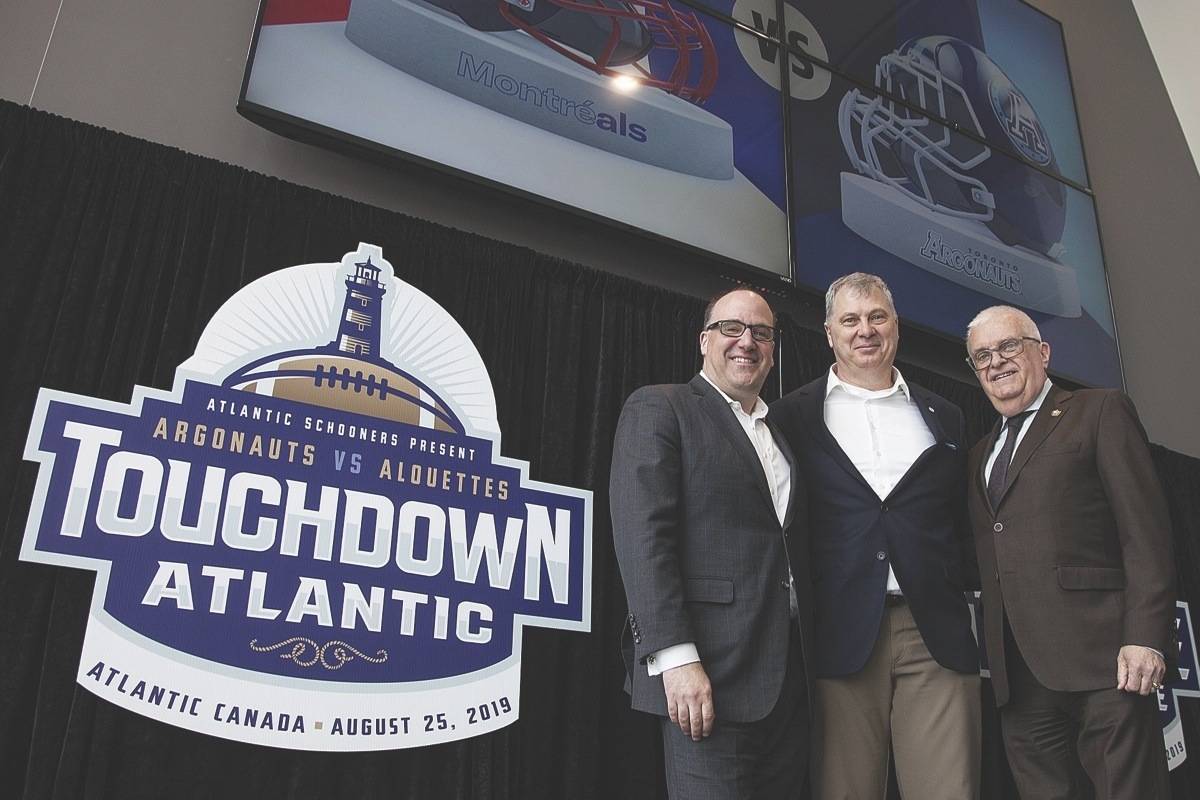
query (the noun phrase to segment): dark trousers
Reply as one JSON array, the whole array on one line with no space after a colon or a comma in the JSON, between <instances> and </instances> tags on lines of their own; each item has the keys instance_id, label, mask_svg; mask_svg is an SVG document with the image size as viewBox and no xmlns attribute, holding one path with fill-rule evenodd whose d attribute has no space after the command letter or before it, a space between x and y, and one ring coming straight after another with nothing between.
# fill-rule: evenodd
<instances>
[{"instance_id":1,"label":"dark trousers","mask_svg":"<svg viewBox=\"0 0 1200 800\"><path fill-rule=\"evenodd\" d=\"M1090 797L1089 779L1097 800L1170 800L1170 788L1161 728L1155 695L1144 696L1116 690L1116 663L1113 659L1113 688L1078 692L1051 690L1041 685L1030 671L1005 622L1006 661L1010 687L1010 702L1000 709L1003 736L1009 764L1021 797L1030 800L1072 800Z\"/></svg>"},{"instance_id":2,"label":"dark trousers","mask_svg":"<svg viewBox=\"0 0 1200 800\"><path fill-rule=\"evenodd\" d=\"M810 713L799 636L793 625L786 673L780 697L772 711L764 719L751 723L722 722L719 692L714 691L714 703L717 714L712 735L696 743L668 718L661 719L668 794L674 800L789 800L800 797L807 767L810 738Z\"/></svg>"}]
</instances>

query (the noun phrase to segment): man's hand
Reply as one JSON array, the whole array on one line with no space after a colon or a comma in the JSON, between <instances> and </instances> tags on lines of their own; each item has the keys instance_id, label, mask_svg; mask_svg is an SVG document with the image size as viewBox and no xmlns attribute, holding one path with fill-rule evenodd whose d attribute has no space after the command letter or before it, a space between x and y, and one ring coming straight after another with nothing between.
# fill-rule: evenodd
<instances>
[{"instance_id":1,"label":"man's hand","mask_svg":"<svg viewBox=\"0 0 1200 800\"><path fill-rule=\"evenodd\" d=\"M662 675L668 711L671 720L678 725L685 735L689 735L696 742L711 734L715 717L710 680L699 661L666 670Z\"/></svg>"},{"instance_id":2,"label":"man's hand","mask_svg":"<svg viewBox=\"0 0 1200 800\"><path fill-rule=\"evenodd\" d=\"M1152 691L1160 688L1166 669L1163 657L1150 648L1134 645L1124 645L1119 651L1117 661L1117 688L1124 691L1135 692L1141 695L1147 695Z\"/></svg>"}]
</instances>

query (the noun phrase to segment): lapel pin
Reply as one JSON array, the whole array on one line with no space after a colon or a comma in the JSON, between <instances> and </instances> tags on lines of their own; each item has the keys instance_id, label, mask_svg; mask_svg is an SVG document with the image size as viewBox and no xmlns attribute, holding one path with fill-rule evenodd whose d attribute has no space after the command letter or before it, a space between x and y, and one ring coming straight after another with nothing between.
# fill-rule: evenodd
<instances>
[{"instance_id":1,"label":"lapel pin","mask_svg":"<svg viewBox=\"0 0 1200 800\"><path fill-rule=\"evenodd\" d=\"M1063 410L1056 408L1052 410L1051 415L1053 417L1057 417L1061 415Z\"/></svg>"},{"instance_id":2,"label":"lapel pin","mask_svg":"<svg viewBox=\"0 0 1200 800\"><path fill-rule=\"evenodd\" d=\"M928 406L928 409L930 413L936 413L934 408L932 406Z\"/></svg>"},{"instance_id":3,"label":"lapel pin","mask_svg":"<svg viewBox=\"0 0 1200 800\"><path fill-rule=\"evenodd\" d=\"M947 441L945 444L948 448L955 450L957 449L957 447L955 443Z\"/></svg>"}]
</instances>

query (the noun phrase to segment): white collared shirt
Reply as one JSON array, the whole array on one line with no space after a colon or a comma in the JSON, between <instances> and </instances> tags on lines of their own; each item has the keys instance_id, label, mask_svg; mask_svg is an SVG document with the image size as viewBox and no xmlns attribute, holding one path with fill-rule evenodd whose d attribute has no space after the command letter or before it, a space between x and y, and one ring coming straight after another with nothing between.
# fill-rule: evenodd
<instances>
[{"instance_id":1,"label":"white collared shirt","mask_svg":"<svg viewBox=\"0 0 1200 800\"><path fill-rule=\"evenodd\" d=\"M785 522L791 487L791 468L778 446L765 420L769 407L758 397L751 412L747 413L740 403L721 390L702 370L699 374L713 387L730 406L736 418L753 446L766 477L774 508L781 525ZM654 676L672 668L701 660L694 642L688 642L667 647L652 654L647 659L647 668L649 676ZM794 589L791 595L792 608L796 607Z\"/></svg>"},{"instance_id":2,"label":"white collared shirt","mask_svg":"<svg viewBox=\"0 0 1200 800\"><path fill-rule=\"evenodd\" d=\"M842 381L831 366L828 378L824 403L824 420L828 429L852 463L882 501L887 496L921 454L936 443L901 373L893 368L894 381L891 387L880 390L869 390ZM902 590L890 565L886 591L896 593Z\"/></svg>"},{"instance_id":3,"label":"white collared shirt","mask_svg":"<svg viewBox=\"0 0 1200 800\"><path fill-rule=\"evenodd\" d=\"M1037 412L1043 404L1052 386L1048 376L1040 393L1024 411L1030 411L1034 412L1024 419L1018 432L1012 453L1014 457L1016 451L1027 432ZM985 486L995 461L1006 440L1008 433L998 437L985 464L983 473ZM1008 418L1003 418L1006 423Z\"/></svg>"}]
</instances>

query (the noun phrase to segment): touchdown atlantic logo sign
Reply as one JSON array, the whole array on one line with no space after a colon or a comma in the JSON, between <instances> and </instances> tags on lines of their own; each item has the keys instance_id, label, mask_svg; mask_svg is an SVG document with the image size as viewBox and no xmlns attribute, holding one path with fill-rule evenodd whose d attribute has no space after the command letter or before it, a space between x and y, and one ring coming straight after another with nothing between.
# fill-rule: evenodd
<instances>
[{"instance_id":1,"label":"touchdown atlantic logo sign","mask_svg":"<svg viewBox=\"0 0 1200 800\"><path fill-rule=\"evenodd\" d=\"M21 553L25 560L92 570L97 578L77 677L81 685L110 702L161 721L235 740L308 750L363 750L408 747L469 737L505 726L518 718L522 627L528 625L585 631L590 627L591 494L527 479L528 464L502 457L493 390L481 357L459 324L429 297L395 278L379 247L362 245L338 264L312 264L275 271L240 290L215 313L169 392L136 386L129 404L41 390L24 455L41 465Z\"/></svg>"}]
</instances>

